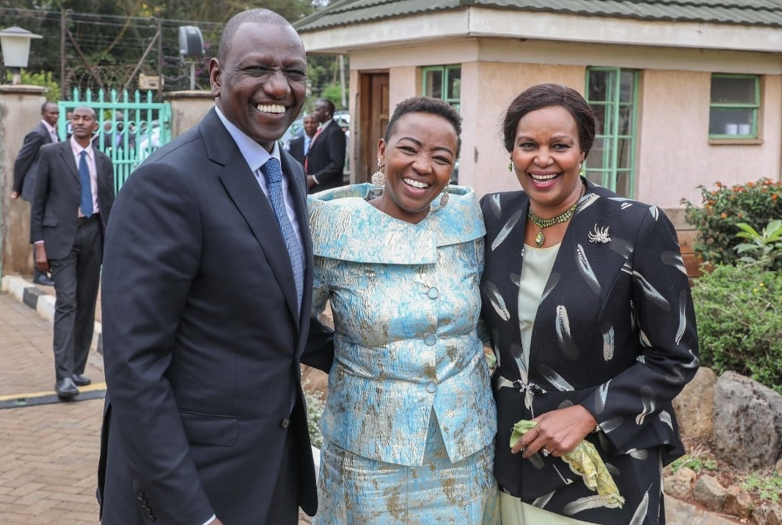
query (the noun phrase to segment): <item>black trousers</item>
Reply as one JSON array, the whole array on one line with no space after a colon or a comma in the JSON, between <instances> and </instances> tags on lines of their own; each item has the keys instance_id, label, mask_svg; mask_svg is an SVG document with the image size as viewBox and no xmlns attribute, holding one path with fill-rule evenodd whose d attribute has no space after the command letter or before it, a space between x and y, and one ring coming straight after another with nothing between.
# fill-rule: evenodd
<instances>
[{"instance_id":1,"label":"black trousers","mask_svg":"<svg viewBox=\"0 0 782 525\"><path fill-rule=\"evenodd\" d=\"M102 236L99 216L95 215L91 219L78 227L73 247L65 258L49 260L56 296L53 332L53 345L55 360L56 381L84 372L94 331L94 322L102 259Z\"/></svg>"}]
</instances>

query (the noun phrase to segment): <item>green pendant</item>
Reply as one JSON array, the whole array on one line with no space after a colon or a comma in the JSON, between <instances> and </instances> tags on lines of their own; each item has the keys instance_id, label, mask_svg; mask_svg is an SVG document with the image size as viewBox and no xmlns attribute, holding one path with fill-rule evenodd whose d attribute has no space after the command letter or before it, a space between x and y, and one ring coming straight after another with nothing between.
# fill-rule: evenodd
<instances>
[{"instance_id":1,"label":"green pendant","mask_svg":"<svg viewBox=\"0 0 782 525\"><path fill-rule=\"evenodd\" d=\"M536 247L540 248L541 247L543 246L545 240L544 235L542 229L537 233L537 234L535 238Z\"/></svg>"}]
</instances>

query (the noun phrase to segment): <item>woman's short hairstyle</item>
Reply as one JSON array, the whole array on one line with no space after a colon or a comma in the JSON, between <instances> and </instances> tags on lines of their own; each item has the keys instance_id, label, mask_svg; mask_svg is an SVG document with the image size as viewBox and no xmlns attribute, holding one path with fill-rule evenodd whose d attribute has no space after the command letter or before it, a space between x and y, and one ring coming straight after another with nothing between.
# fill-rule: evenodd
<instances>
[{"instance_id":1,"label":"woman's short hairstyle","mask_svg":"<svg viewBox=\"0 0 782 525\"><path fill-rule=\"evenodd\" d=\"M429 97L413 97L404 100L397 105L387 125L383 140L388 143L395 130L399 119L403 116L410 113L426 113L439 116L447 120L454 127L457 138L457 146L456 157L458 157L461 147L461 127L462 119L458 112L449 104L442 100Z\"/></svg>"},{"instance_id":2,"label":"woman's short hairstyle","mask_svg":"<svg viewBox=\"0 0 782 525\"><path fill-rule=\"evenodd\" d=\"M595 136L596 124L594 113L582 95L572 88L563 85L551 83L545 83L533 86L524 91L513 100L506 111L503 123L504 146L509 153L513 150L519 121L530 112L549 107L563 107L571 114L577 123L580 149L587 155L593 144Z\"/></svg>"}]
</instances>

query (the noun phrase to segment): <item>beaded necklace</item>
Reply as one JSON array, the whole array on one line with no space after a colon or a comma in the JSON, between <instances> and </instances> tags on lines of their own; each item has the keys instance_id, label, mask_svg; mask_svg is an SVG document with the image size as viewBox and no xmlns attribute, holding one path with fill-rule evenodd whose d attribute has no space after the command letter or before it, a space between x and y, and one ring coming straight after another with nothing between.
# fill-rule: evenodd
<instances>
[{"instance_id":1,"label":"beaded necklace","mask_svg":"<svg viewBox=\"0 0 782 525\"><path fill-rule=\"evenodd\" d=\"M578 207L579 203L585 192L585 186L582 184L581 194L574 204L561 214L549 219L542 219L533 214L531 207L531 205L528 211L528 219L539 228L539 232L535 235L535 245L539 248L543 246L545 239L543 229L547 228L556 224L567 222L573 215Z\"/></svg>"}]
</instances>

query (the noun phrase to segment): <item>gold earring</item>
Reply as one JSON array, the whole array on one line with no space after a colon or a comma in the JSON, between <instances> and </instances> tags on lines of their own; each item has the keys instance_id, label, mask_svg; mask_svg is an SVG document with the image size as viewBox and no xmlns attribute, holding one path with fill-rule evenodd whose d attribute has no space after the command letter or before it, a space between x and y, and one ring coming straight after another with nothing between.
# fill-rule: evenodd
<instances>
[{"instance_id":1,"label":"gold earring","mask_svg":"<svg viewBox=\"0 0 782 525\"><path fill-rule=\"evenodd\" d=\"M513 171L513 164L511 160L508 165L508 171L511 172Z\"/></svg>"},{"instance_id":2,"label":"gold earring","mask_svg":"<svg viewBox=\"0 0 782 525\"><path fill-rule=\"evenodd\" d=\"M381 159L378 158L378 169L371 177L371 181L374 186L379 187L385 187L385 181L384 166L382 163Z\"/></svg>"}]
</instances>

